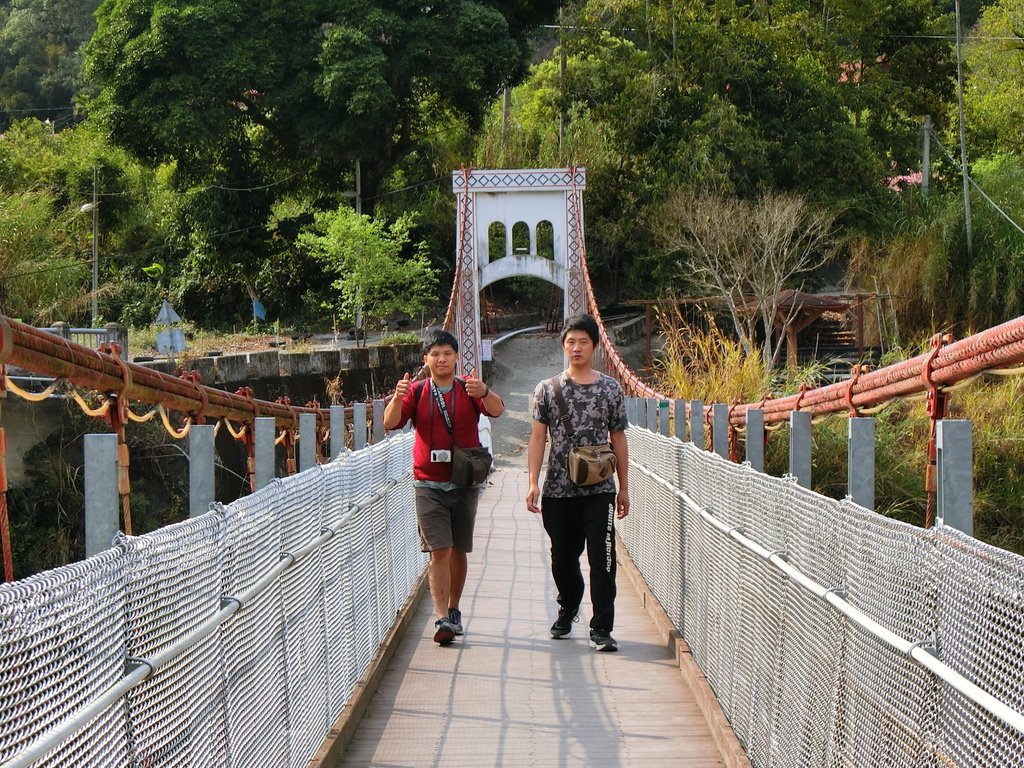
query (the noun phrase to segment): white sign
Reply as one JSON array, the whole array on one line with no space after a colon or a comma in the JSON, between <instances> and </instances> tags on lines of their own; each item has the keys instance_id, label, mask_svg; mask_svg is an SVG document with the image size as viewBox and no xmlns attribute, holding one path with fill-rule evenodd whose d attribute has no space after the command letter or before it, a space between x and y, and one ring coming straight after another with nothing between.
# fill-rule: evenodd
<instances>
[{"instance_id":1,"label":"white sign","mask_svg":"<svg viewBox=\"0 0 1024 768\"><path fill-rule=\"evenodd\" d=\"M490 339L481 339L481 362L488 362L493 360L492 351L493 341Z\"/></svg>"}]
</instances>

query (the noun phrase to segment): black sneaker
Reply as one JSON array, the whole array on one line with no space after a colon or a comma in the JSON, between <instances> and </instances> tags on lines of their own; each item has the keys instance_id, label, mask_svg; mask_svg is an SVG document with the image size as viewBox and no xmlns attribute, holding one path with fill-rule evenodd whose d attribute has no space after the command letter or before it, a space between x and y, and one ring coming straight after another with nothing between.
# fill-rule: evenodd
<instances>
[{"instance_id":1,"label":"black sneaker","mask_svg":"<svg viewBox=\"0 0 1024 768\"><path fill-rule=\"evenodd\" d=\"M446 617L435 621L435 633L433 638L435 642L442 646L450 644L456 635L455 629Z\"/></svg>"},{"instance_id":2,"label":"black sneaker","mask_svg":"<svg viewBox=\"0 0 1024 768\"><path fill-rule=\"evenodd\" d=\"M612 652L617 651L617 642L611 637L610 633L603 630L595 629L590 630L590 647L599 652Z\"/></svg>"},{"instance_id":3,"label":"black sneaker","mask_svg":"<svg viewBox=\"0 0 1024 768\"><path fill-rule=\"evenodd\" d=\"M448 621L457 636L464 634L461 611L456 608L449 608L448 613Z\"/></svg>"},{"instance_id":4,"label":"black sneaker","mask_svg":"<svg viewBox=\"0 0 1024 768\"><path fill-rule=\"evenodd\" d=\"M571 633L572 623L578 621L578 608L572 609L568 609L560 606L557 618L550 628L551 637L555 639L561 638Z\"/></svg>"}]
</instances>

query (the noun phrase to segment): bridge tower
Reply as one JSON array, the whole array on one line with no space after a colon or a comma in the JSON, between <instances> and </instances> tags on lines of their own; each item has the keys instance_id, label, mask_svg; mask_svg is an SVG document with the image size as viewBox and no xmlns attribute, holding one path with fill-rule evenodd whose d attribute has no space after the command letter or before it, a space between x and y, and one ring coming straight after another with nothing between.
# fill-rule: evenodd
<instances>
[{"instance_id":1,"label":"bridge tower","mask_svg":"<svg viewBox=\"0 0 1024 768\"><path fill-rule=\"evenodd\" d=\"M474 370L481 371L480 291L495 281L515 276L533 276L549 282L563 289L563 317L586 311L586 301L583 268L585 245L583 225L582 192L585 188L585 168L570 167L559 169L481 170L463 169L452 173L453 191L457 197L457 282L453 293L456 304L455 327L452 331L460 342L459 373L465 375ZM538 255L538 228L543 221L551 226L553 259ZM513 252L513 228L524 223L529 228L529 248L527 253ZM489 241L491 223L503 224L505 235L504 252L490 253Z\"/></svg>"}]
</instances>

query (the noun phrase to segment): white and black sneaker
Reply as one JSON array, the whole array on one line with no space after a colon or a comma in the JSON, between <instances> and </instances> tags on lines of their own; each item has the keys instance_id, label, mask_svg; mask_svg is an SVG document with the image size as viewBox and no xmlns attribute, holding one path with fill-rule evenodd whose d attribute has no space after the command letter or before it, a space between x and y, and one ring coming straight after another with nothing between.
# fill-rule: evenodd
<instances>
[{"instance_id":1,"label":"white and black sneaker","mask_svg":"<svg viewBox=\"0 0 1024 768\"><path fill-rule=\"evenodd\" d=\"M608 632L598 629L592 629L590 632L590 640L589 644L592 649L601 652L612 652L617 651L617 643Z\"/></svg>"},{"instance_id":2,"label":"white and black sneaker","mask_svg":"<svg viewBox=\"0 0 1024 768\"><path fill-rule=\"evenodd\" d=\"M457 636L460 636L464 634L461 611L457 608L448 608L448 621Z\"/></svg>"},{"instance_id":3,"label":"white and black sneaker","mask_svg":"<svg viewBox=\"0 0 1024 768\"><path fill-rule=\"evenodd\" d=\"M566 636L571 633L572 623L578 621L578 608L572 609L568 609L560 606L557 618L550 628L551 638L558 639Z\"/></svg>"},{"instance_id":4,"label":"white and black sneaker","mask_svg":"<svg viewBox=\"0 0 1024 768\"><path fill-rule=\"evenodd\" d=\"M454 628L446 617L435 621L435 633L432 639L440 645L444 646L450 644L456 635Z\"/></svg>"}]
</instances>

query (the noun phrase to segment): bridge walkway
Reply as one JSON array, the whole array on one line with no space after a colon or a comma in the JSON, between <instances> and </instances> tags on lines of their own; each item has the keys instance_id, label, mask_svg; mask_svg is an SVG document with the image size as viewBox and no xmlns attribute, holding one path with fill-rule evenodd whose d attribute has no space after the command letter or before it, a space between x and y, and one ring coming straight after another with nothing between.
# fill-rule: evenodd
<instances>
[{"instance_id":1,"label":"bridge walkway","mask_svg":"<svg viewBox=\"0 0 1024 768\"><path fill-rule=\"evenodd\" d=\"M433 620L430 598L425 592L352 739L345 750L339 765L384 767L473 765L478 766L684 766L695 768L726 765L675 658L647 612L624 569L620 568L615 635L621 647L617 653L596 653L588 647L588 600L570 638L555 641L547 634L557 606L548 567L547 543L541 520L524 509L527 486L525 462L497 469L481 498L476 536L462 607L466 634L444 649L432 642Z\"/></svg>"}]
</instances>

